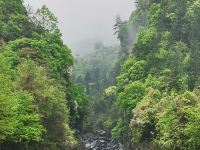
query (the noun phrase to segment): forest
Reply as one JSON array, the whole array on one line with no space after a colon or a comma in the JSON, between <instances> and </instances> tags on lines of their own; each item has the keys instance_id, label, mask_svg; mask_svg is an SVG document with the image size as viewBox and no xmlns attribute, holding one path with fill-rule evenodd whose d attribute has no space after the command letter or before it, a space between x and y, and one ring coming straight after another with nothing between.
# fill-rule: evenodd
<instances>
[{"instance_id":1,"label":"forest","mask_svg":"<svg viewBox=\"0 0 200 150\"><path fill-rule=\"evenodd\" d=\"M72 51L63 41L61 32L58 26L58 19L46 5L34 12L23 4L23 0L0 0L0 150L200 150L200 31L199 27L200 21L200 0L135 0L136 9L132 11L128 20L123 20L117 15L113 29L113 33L119 41L120 45L106 45L101 42L95 43L93 52L84 55L73 56Z\"/></svg>"}]
</instances>

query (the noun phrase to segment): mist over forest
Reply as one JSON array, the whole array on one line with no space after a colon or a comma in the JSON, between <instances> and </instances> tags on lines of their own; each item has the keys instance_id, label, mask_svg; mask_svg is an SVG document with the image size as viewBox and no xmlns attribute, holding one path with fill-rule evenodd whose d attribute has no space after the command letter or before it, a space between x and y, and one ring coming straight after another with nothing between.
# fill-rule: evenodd
<instances>
[{"instance_id":1,"label":"mist over forest","mask_svg":"<svg viewBox=\"0 0 200 150\"><path fill-rule=\"evenodd\" d=\"M200 150L200 144L200 32L199 28L200 20L200 0L137 0L133 1L125 0L88 0L82 1L74 0L58 1L42 0L11 0L0 0L0 150Z\"/></svg>"},{"instance_id":2,"label":"mist over forest","mask_svg":"<svg viewBox=\"0 0 200 150\"><path fill-rule=\"evenodd\" d=\"M129 18L130 14L135 7L134 1L132 0L91 0L86 0L82 1L78 0L58 0L54 1L50 0L24 0L25 5L29 5L35 10L39 8L43 5L46 5L55 15L58 19L58 25L61 31L64 42L71 48L74 55L79 54L85 54L91 52L94 48L94 44L97 42L102 42L106 45L114 45L119 44L118 40L117 40L113 30L113 26L115 22L115 17L119 14L123 20L127 20Z\"/></svg>"}]
</instances>

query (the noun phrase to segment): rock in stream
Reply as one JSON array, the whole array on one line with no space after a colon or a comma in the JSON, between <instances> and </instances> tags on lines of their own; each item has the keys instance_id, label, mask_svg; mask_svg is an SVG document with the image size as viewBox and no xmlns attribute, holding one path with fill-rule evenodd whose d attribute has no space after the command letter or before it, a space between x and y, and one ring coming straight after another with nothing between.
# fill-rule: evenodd
<instances>
[{"instance_id":1,"label":"rock in stream","mask_svg":"<svg viewBox=\"0 0 200 150\"><path fill-rule=\"evenodd\" d=\"M83 147L85 147L81 150L123 150L122 145L122 144L116 142L106 136L106 132L104 131L98 131L96 135L88 133L82 136L84 137L82 137L83 143Z\"/></svg>"}]
</instances>

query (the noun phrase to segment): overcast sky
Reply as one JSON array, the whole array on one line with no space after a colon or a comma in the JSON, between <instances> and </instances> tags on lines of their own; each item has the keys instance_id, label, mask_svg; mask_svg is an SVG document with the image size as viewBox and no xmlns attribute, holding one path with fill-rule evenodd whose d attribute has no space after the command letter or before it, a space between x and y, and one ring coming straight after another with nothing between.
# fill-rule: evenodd
<instances>
[{"instance_id":1,"label":"overcast sky","mask_svg":"<svg viewBox=\"0 0 200 150\"><path fill-rule=\"evenodd\" d=\"M60 28L63 35L63 39L65 43L71 48L74 53L83 53L91 49L96 41L101 41L108 45L117 43L116 37L113 34L112 28L115 21L115 17L119 14L123 20L127 20L134 8L134 0L24 0L26 5L29 4L35 9L40 7L44 4L48 6L58 19Z\"/></svg>"}]
</instances>

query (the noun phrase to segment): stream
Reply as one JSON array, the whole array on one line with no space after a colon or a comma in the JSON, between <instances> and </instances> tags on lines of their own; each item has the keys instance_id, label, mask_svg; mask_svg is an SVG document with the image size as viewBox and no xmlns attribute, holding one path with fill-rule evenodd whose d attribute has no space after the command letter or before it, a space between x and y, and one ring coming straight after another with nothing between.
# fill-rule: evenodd
<instances>
[{"instance_id":1,"label":"stream","mask_svg":"<svg viewBox=\"0 0 200 150\"><path fill-rule=\"evenodd\" d=\"M98 131L95 135L90 133L84 134L82 137L82 141L83 145L81 150L123 150L122 144L119 143L114 141L106 135L106 132L101 130L102 131Z\"/></svg>"}]
</instances>

